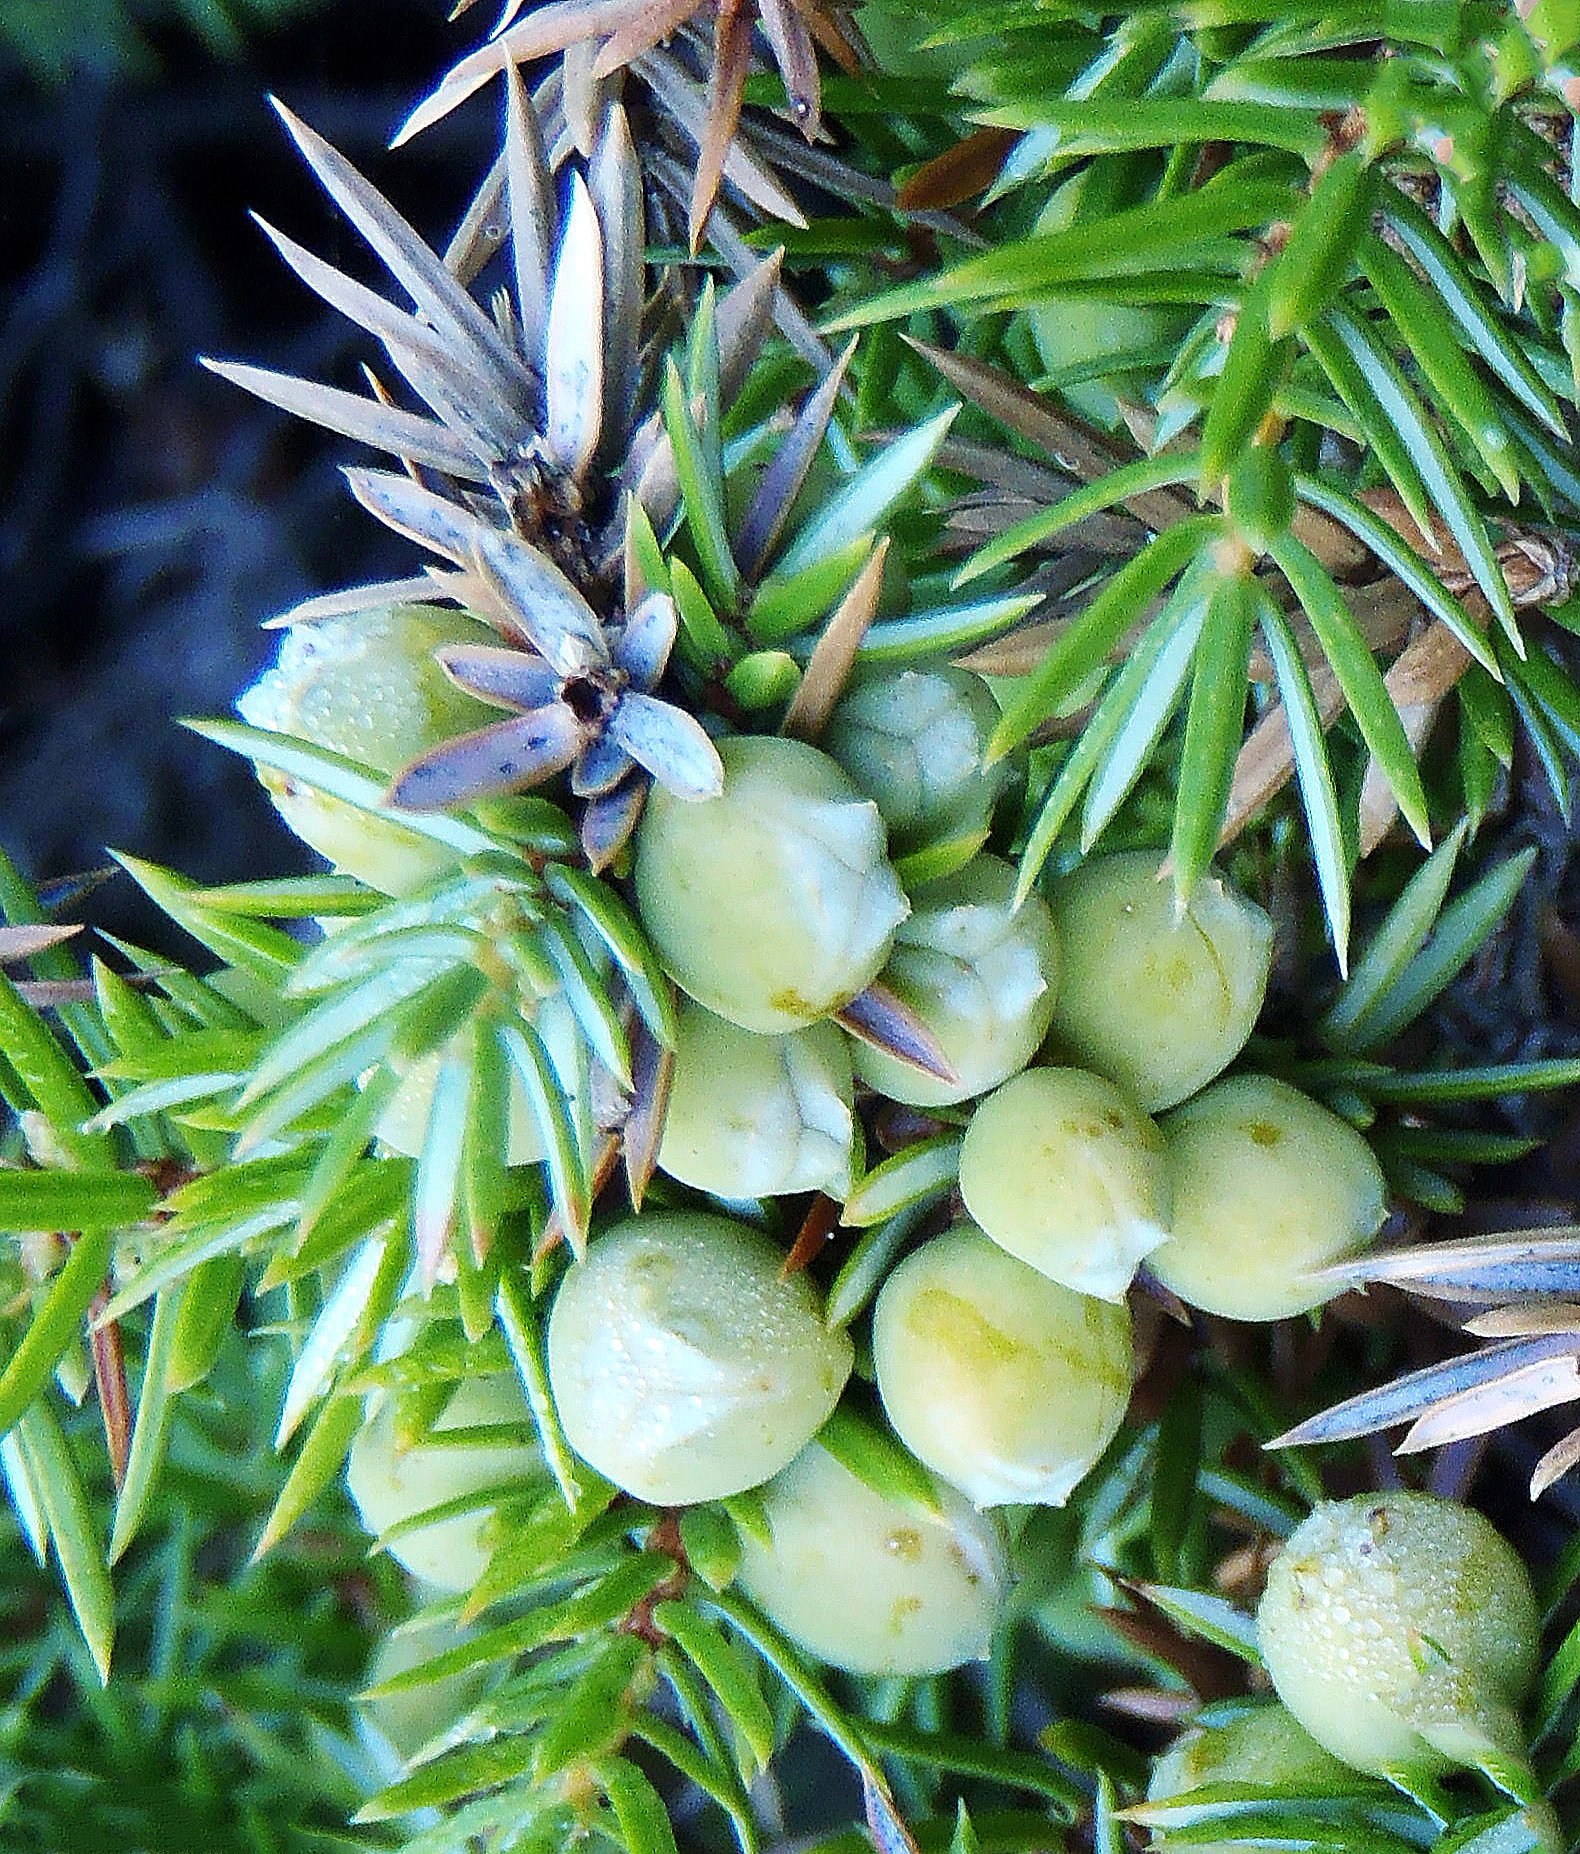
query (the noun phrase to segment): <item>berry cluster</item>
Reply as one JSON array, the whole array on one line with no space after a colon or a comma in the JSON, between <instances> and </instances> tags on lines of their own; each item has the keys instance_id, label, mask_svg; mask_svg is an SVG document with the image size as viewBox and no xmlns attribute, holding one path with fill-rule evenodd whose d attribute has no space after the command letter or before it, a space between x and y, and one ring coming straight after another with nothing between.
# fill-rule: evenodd
<instances>
[{"instance_id":1,"label":"berry cluster","mask_svg":"<svg viewBox=\"0 0 1580 1854\"><path fill-rule=\"evenodd\" d=\"M999 1532L970 1508L1063 1503L1117 1433L1134 1371L1128 1296L1139 1270L1190 1305L1235 1318L1267 1320L1316 1306L1333 1291L1319 1271L1375 1236L1386 1209L1378 1165L1355 1130L1281 1080L1248 1072L1220 1078L1254 1029L1272 952L1268 917L1218 878L1204 881L1182 914L1146 852L1093 859L1017 903L1014 869L987 850L1012 769L988 756L996 708L988 684L958 668L926 667L861 675L831 713L821 748L775 735L718 732L724 789L712 799L654 789L632 841L628 887L642 928L681 994L657 1169L686 1192L598 1234L559 1287L548 1329L548 1376L560 1422L576 1453L621 1490L658 1506L685 1506L761 1488L766 1523L741 1566L746 1586L792 1637L830 1662L862 1671L929 1672L983 1652L1009 1583ZM817 1288L754 1223L768 1200L817 1192L846 1203L862 1185L882 1116L911 1109L909 1136L957 1141L957 1218L944 1195L877 1291L864 1351L894 1434L943 1487L930 1508L879 1494L816 1442L846 1387L856 1352L844 1328L824 1325ZM403 606L291 634L279 665L241 701L248 716L390 772L440 743L465 717L431 653L465 633L468 620ZM426 1445L394 1458L387 1417L367 1428L352 1457L350 1483L373 1529L542 1465L497 1449ZM405 891L413 876L397 822L378 820L359 837L351 808L273 786L291 824L363 879ZM874 1555L890 1594L853 1633L812 1598L827 1536ZM423 1526L393 1546L417 1573L463 1589L482 1568L479 1520ZM391 1148L418 1151L436 1080L436 1058L410 1063L376 1130ZM512 1111L510 1163L542 1155L519 1087ZM575 1023L552 990L535 1010L545 1039L574 1038ZM904 1033L873 1033L862 998L878 999Z\"/></svg>"}]
</instances>

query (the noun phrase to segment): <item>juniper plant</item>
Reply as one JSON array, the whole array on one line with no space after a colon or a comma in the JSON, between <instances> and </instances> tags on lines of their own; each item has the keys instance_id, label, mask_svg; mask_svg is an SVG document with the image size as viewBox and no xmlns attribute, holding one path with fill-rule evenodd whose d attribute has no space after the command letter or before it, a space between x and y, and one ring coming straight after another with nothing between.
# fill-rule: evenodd
<instances>
[{"instance_id":1,"label":"juniper plant","mask_svg":"<svg viewBox=\"0 0 1580 1854\"><path fill-rule=\"evenodd\" d=\"M1477 844L1517 752L1535 758L1566 816L1580 695L1566 667L1580 239L1572 166L1573 37L1559 8L1168 6L559 4L511 7L408 119L405 136L464 106L500 119L499 156L440 245L284 105L286 130L396 288L392 298L264 227L296 274L384 350L364 392L213 361L232 382L386 456L347 468L353 495L418 550L405 577L320 594L284 615L279 663L200 733L246 757L326 873L205 888L125 854L123 868L200 948L186 970L122 942L78 965L72 908L0 867L0 958L0 1090L8 1106L0 1456L19 1545L55 1562L79 1639L67 1730L33 1704L64 1638L52 1620L18 1648L12 1818L68 1806L33 1767L55 1727L108 1827L124 1682L116 1612L218 1561L243 1600L318 1537L342 1599L364 1543L367 1673L331 1652L312 1732L264 1682L261 1726L215 1686L259 1802L230 1813L184 1769L171 1783L211 1835L418 1850L763 1848L804 1827L824 1852L1160 1842L1556 1849L1574 1710L1573 1549L1547 1569L1549 1648L1521 1560L1473 1513L1411 1492L1328 1501L1377 1469L1343 1444L1409 1415L1408 1449L1439 1448L1579 1395L1571 1236L1372 1249L1462 1207L1475 1168L1526 1154L1491 1104L1580 1083L1580 1061L1458 1062L1437 1004L1506 926L1533 859ZM1481 1303L1488 1348L1311 1414L1357 1360L1336 1295L1384 1279ZM850 1824L788 1820L780 1786L809 1727L850 1767ZM148 1731L170 1731L224 1655L155 1631ZM202 1422L217 1409L266 1439L240 1511ZM1574 1464L1572 1436L1543 1457L1538 1488ZM1353 890L1376 916L1350 965Z\"/></svg>"}]
</instances>

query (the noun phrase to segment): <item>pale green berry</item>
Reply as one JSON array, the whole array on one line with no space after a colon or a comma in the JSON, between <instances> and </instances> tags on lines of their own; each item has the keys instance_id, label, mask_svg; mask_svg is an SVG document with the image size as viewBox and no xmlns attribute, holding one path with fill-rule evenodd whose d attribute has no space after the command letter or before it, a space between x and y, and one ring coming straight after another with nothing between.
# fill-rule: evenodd
<instances>
[{"instance_id":1,"label":"pale green berry","mask_svg":"<svg viewBox=\"0 0 1580 1854\"><path fill-rule=\"evenodd\" d=\"M1081 1293L1117 1300L1126 1292L1141 1260L1166 1241L1169 1193L1168 1166L1162 1137L1156 1126L1105 1079L1079 1069L1034 1068L1017 1075L980 1104L967 1129L960 1156L960 1189L970 1215L997 1244L1051 1279Z\"/></svg>"},{"instance_id":2,"label":"pale green berry","mask_svg":"<svg viewBox=\"0 0 1580 1854\"><path fill-rule=\"evenodd\" d=\"M414 1157L421 1153L443 1052L435 1050L411 1062L376 1126L376 1137L390 1150ZM555 1063L557 1075L574 1079L569 1096L574 1103L586 1086L581 1034L570 1006L561 993L540 1000L532 1021ZM541 1134L519 1073L512 1067L508 1077L508 1131L506 1163L513 1167L538 1162L545 1157Z\"/></svg>"},{"instance_id":3,"label":"pale green berry","mask_svg":"<svg viewBox=\"0 0 1580 1854\"><path fill-rule=\"evenodd\" d=\"M498 721L500 715L453 685L433 657L434 649L450 643L498 644L493 630L459 612L422 605L382 606L286 631L276 663L241 695L236 708L250 725L302 739L383 775L392 775L417 755L442 741ZM274 771L260 768L259 777L291 830L336 866L388 894L410 894L454 866L455 853L387 818L377 817Z\"/></svg>"},{"instance_id":4,"label":"pale green berry","mask_svg":"<svg viewBox=\"0 0 1580 1854\"><path fill-rule=\"evenodd\" d=\"M800 1028L848 1003L879 974L908 904L885 850L885 834L877 809L827 756L796 740L738 736L718 743L725 770L725 792L714 800L686 801L656 787L647 803L637 839L635 880L642 921L664 965L682 989L713 1012L749 1030L771 1033Z\"/></svg>"},{"instance_id":5,"label":"pale green berry","mask_svg":"<svg viewBox=\"0 0 1580 1854\"><path fill-rule=\"evenodd\" d=\"M945 1493L937 1516L879 1495L814 1442L761 1491L770 1544L745 1536L739 1576L746 1592L796 1644L829 1665L867 1676L929 1676L987 1656L1007 1587L1005 1560L996 1527L957 1496Z\"/></svg>"},{"instance_id":6,"label":"pale green berry","mask_svg":"<svg viewBox=\"0 0 1580 1854\"><path fill-rule=\"evenodd\" d=\"M1017 911L1013 906L1015 871L998 858L980 854L954 875L915 891L911 916L901 924L880 981L916 1013L934 1035L960 1080L948 1084L861 1043L853 1048L856 1074L888 1098L915 1105L934 1106L958 1102L994 1087L1026 1066L1044 1039L1053 1014L1060 972L1059 946L1046 905L1034 894Z\"/></svg>"},{"instance_id":7,"label":"pale green berry","mask_svg":"<svg viewBox=\"0 0 1580 1854\"><path fill-rule=\"evenodd\" d=\"M659 1167L685 1184L721 1197L742 1199L820 1190L842 1199L849 1191L854 1126L852 1069L845 1038L831 1022L780 1035L762 1035L739 1028L687 999L680 1007L672 1086L658 1159Z\"/></svg>"},{"instance_id":8,"label":"pale green berry","mask_svg":"<svg viewBox=\"0 0 1580 1854\"><path fill-rule=\"evenodd\" d=\"M1027 303L1026 316L1043 369L1056 378L1058 396L1082 417L1104 428L1118 428L1122 418L1121 400L1134 396L1137 385L1124 357L1138 357L1150 370L1160 355L1174 355L1191 324L1191 312L1171 304L1139 304L1102 296L1089 287L1063 292L1056 289ZM1101 223L1121 202L1113 201L1095 167L1089 165L1062 182L1050 195L1034 226L1038 235Z\"/></svg>"},{"instance_id":9,"label":"pale green berry","mask_svg":"<svg viewBox=\"0 0 1580 1854\"><path fill-rule=\"evenodd\" d=\"M1148 1802L1169 1802L1209 1785L1249 1785L1294 1795L1348 1792L1356 1784L1353 1770L1320 1746L1279 1702L1251 1706L1224 1724L1186 1732L1154 1763L1147 1790ZM1245 1842L1187 1840L1166 1830L1153 1836L1152 1846L1160 1850L1193 1850L1193 1854L1246 1854Z\"/></svg>"},{"instance_id":10,"label":"pale green berry","mask_svg":"<svg viewBox=\"0 0 1580 1854\"><path fill-rule=\"evenodd\" d=\"M1249 1707L1223 1725L1197 1729L1180 1736L1155 1763L1147 1791L1149 1800L1167 1800L1208 1784L1298 1785L1309 1788L1325 1784L1352 1782L1351 1767L1324 1749L1280 1702L1274 1701Z\"/></svg>"},{"instance_id":11,"label":"pale green berry","mask_svg":"<svg viewBox=\"0 0 1580 1854\"><path fill-rule=\"evenodd\" d=\"M916 1456L980 1507L1010 1503L1062 1504L1105 1449L1120 1425L1130 1396L1133 1365L1130 1320L1126 1308L1065 1289L1009 1254L975 1228L960 1226L918 1248L891 1273L877 1299L873 1325L874 1360L883 1403L896 1432Z\"/></svg>"},{"instance_id":12,"label":"pale green berry","mask_svg":"<svg viewBox=\"0 0 1580 1854\"><path fill-rule=\"evenodd\" d=\"M1050 887L1049 900L1064 957L1064 971L1052 1029L1062 1053L1118 1083L1146 1112L1155 1113L1185 1099L1218 1075L1241 1050L1253 1029L1264 998L1272 951L1272 923L1261 909L1214 876L1199 880L1187 909L1178 914L1171 882L1158 880L1159 857L1150 851L1091 859Z\"/></svg>"},{"instance_id":13,"label":"pale green berry","mask_svg":"<svg viewBox=\"0 0 1580 1854\"><path fill-rule=\"evenodd\" d=\"M497 1374L464 1379L425 1440L403 1449L397 1445L394 1401L385 1401L360 1431L347 1458L346 1485L365 1529L375 1535L432 1508L465 1495L541 1479L546 1470L536 1443L463 1439L468 1429L509 1424L531 1433L531 1417L516 1379ZM471 1590L489 1558L484 1537L493 1508L486 1500L474 1510L416 1528L391 1541L388 1552L412 1574L446 1591Z\"/></svg>"},{"instance_id":14,"label":"pale green berry","mask_svg":"<svg viewBox=\"0 0 1580 1854\"><path fill-rule=\"evenodd\" d=\"M1229 1317L1263 1322L1315 1308L1340 1291L1338 1285L1312 1280L1311 1272L1355 1252L1377 1235L1386 1214L1386 1186L1369 1144L1348 1123L1284 1082L1249 1073L1227 1078L1161 1120L1173 1185L1170 1239L1150 1261L1159 1280L1191 1305Z\"/></svg>"},{"instance_id":15,"label":"pale green berry","mask_svg":"<svg viewBox=\"0 0 1580 1854\"><path fill-rule=\"evenodd\" d=\"M1321 1505L1295 1532L1272 1566L1257 1621L1262 1655L1282 1702L1322 1746L1358 1769L1379 1775L1404 1766L1435 1768L1479 1760L1489 1749L1520 1757L1524 1751L1514 1710L1530 1687L1539 1663L1539 1613L1530 1577L1513 1549L1480 1514L1434 1495L1395 1491Z\"/></svg>"},{"instance_id":16,"label":"pale green berry","mask_svg":"<svg viewBox=\"0 0 1580 1854\"><path fill-rule=\"evenodd\" d=\"M850 1371L854 1351L845 1333L825 1329L806 1275L784 1276L785 1252L758 1232L726 1218L699 1214L645 1215L617 1226L593 1242L586 1259L568 1272L555 1301L548 1332L549 1377L559 1415L573 1448L624 1491L658 1504L684 1504L721 1497L758 1485L786 1466L830 1415Z\"/></svg>"},{"instance_id":17,"label":"pale green berry","mask_svg":"<svg viewBox=\"0 0 1580 1854\"><path fill-rule=\"evenodd\" d=\"M357 1700L354 1705L358 1723L386 1782L394 1780L409 1759L465 1715L481 1696L490 1676L486 1661L463 1671L391 1694ZM363 1684L373 1688L464 1644L475 1631L462 1628L446 1617L406 1624L383 1638L372 1656Z\"/></svg>"},{"instance_id":18,"label":"pale green berry","mask_svg":"<svg viewBox=\"0 0 1580 1854\"><path fill-rule=\"evenodd\" d=\"M986 750L1000 714L988 685L968 671L939 665L876 675L858 684L836 706L823 736L823 747L879 807L893 848L909 850L923 844L966 836L986 837L994 808L1010 776L1007 763L986 767Z\"/></svg>"}]
</instances>

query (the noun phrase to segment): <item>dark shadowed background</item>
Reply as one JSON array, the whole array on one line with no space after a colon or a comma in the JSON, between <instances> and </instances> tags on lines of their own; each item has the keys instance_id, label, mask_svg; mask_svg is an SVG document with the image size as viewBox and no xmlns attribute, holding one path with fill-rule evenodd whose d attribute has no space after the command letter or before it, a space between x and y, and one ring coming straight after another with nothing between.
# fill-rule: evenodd
<instances>
[{"instance_id":1,"label":"dark shadowed background","mask_svg":"<svg viewBox=\"0 0 1580 1854\"><path fill-rule=\"evenodd\" d=\"M245 765L173 726L172 716L222 713L274 649L259 622L312 591L409 568L409 552L349 504L336 470L355 448L299 425L203 372L198 354L232 356L356 386L356 341L286 270L247 215L250 208L365 277L365 254L300 164L264 98L272 89L376 176L431 239L442 243L493 152L488 109L467 113L395 156L384 152L390 131L485 20L447 26L439 0L276 0L228 9L241 27L228 55L176 17L192 0L143 1L134 38L121 5L28 7L27 0L0 0L0 842L31 876L46 881L101 864L109 844L217 881L304 866L304 851L279 826ZM148 940L158 930L124 878L95 898L94 919ZM258 17L275 7L293 14L283 23Z\"/></svg>"}]
</instances>

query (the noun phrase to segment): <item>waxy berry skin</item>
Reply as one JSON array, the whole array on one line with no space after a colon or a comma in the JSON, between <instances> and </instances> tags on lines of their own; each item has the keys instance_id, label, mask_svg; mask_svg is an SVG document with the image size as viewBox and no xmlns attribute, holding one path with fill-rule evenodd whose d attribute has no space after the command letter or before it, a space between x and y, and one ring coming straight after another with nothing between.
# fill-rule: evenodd
<instances>
[{"instance_id":1,"label":"waxy berry skin","mask_svg":"<svg viewBox=\"0 0 1580 1854\"><path fill-rule=\"evenodd\" d=\"M658 1163L672 1178L719 1197L738 1200L820 1189L842 1198L849 1191L854 1123L851 1061L847 1040L835 1025L825 1022L781 1035L763 1035L741 1029L687 999L679 1007L675 1067Z\"/></svg>"},{"instance_id":2,"label":"waxy berry skin","mask_svg":"<svg viewBox=\"0 0 1580 1854\"><path fill-rule=\"evenodd\" d=\"M1320 1745L1356 1768L1379 1775L1404 1766L1433 1769L1474 1761L1489 1748L1523 1755L1523 1740L1514 1710L1529 1689L1539 1664L1539 1612L1528 1572L1508 1542L1476 1511L1429 1494L1393 1491L1322 1505L1295 1531L1272 1567L1257 1619L1262 1656L1284 1705Z\"/></svg>"},{"instance_id":3,"label":"waxy berry skin","mask_svg":"<svg viewBox=\"0 0 1580 1854\"><path fill-rule=\"evenodd\" d=\"M641 921L669 974L697 1003L749 1031L778 1033L803 1027L847 1004L878 976L909 905L886 853L885 832L878 811L830 758L798 741L753 735L719 742L726 786L720 798L689 802L657 788L650 795L637 836L634 877Z\"/></svg>"},{"instance_id":4,"label":"waxy berry skin","mask_svg":"<svg viewBox=\"0 0 1580 1854\"><path fill-rule=\"evenodd\" d=\"M1014 1077L981 1103L968 1128L961 1151L960 1186L967 1210L996 1243L1052 1280L1080 1293L1117 1301L1125 1294L1140 1262L1167 1240L1169 1179L1163 1139L1154 1123L1102 1077L1072 1068L1032 1068Z\"/></svg>"},{"instance_id":5,"label":"waxy berry skin","mask_svg":"<svg viewBox=\"0 0 1580 1854\"><path fill-rule=\"evenodd\" d=\"M1222 1080L1160 1121L1172 1177L1171 1236L1150 1262L1162 1283L1192 1306L1230 1318L1264 1321L1290 1316L1318 1306L1339 1292L1337 1285L1314 1278L1313 1272L1362 1248L1380 1231L1387 1209L1386 1183L1370 1146L1346 1121L1282 1081L1257 1074L1240 1074Z\"/></svg>"},{"instance_id":6,"label":"waxy berry skin","mask_svg":"<svg viewBox=\"0 0 1580 1854\"><path fill-rule=\"evenodd\" d=\"M1009 1583L998 1527L952 1492L942 1492L936 1515L881 1497L814 1442L761 1491L771 1544L746 1536L739 1580L749 1596L798 1644L827 1664L870 1676L926 1676L986 1657Z\"/></svg>"},{"instance_id":7,"label":"waxy berry skin","mask_svg":"<svg viewBox=\"0 0 1580 1854\"><path fill-rule=\"evenodd\" d=\"M759 1485L788 1464L829 1416L849 1375L854 1350L845 1334L824 1328L806 1275L783 1276L785 1252L758 1232L721 1216L647 1213L596 1237L585 1260L571 1268L559 1289L548 1328L548 1370L558 1412L573 1449L619 1488L656 1504L686 1504L726 1496Z\"/></svg>"},{"instance_id":8,"label":"waxy berry skin","mask_svg":"<svg viewBox=\"0 0 1580 1854\"><path fill-rule=\"evenodd\" d=\"M987 684L970 672L944 664L872 676L858 683L836 706L822 740L823 747L880 808L894 850L909 850L948 838L986 837L994 807L1011 777L1007 762L985 768L987 747L1000 713Z\"/></svg>"},{"instance_id":9,"label":"waxy berry skin","mask_svg":"<svg viewBox=\"0 0 1580 1854\"><path fill-rule=\"evenodd\" d=\"M1060 952L1047 907L1035 893L1014 908L1015 870L997 857L977 855L955 874L912 891L912 914L900 926L880 981L917 1014L936 1038L959 1079L946 1083L863 1043L852 1047L856 1074L892 1100L920 1106L950 1105L983 1093L1016 1074L1032 1059L1049 1028L1059 984Z\"/></svg>"},{"instance_id":10,"label":"waxy berry skin","mask_svg":"<svg viewBox=\"0 0 1580 1854\"><path fill-rule=\"evenodd\" d=\"M1177 911L1172 883L1159 878L1159 855L1145 851L1091 859L1048 887L1048 898L1066 963L1052 1027L1053 1042L1064 1058L1103 1075L1123 1088L1143 1111L1155 1114L1186 1099L1220 1074L1246 1044L1263 1003L1273 948L1273 925L1264 911L1214 875L1200 880L1185 911Z\"/></svg>"},{"instance_id":11,"label":"waxy berry skin","mask_svg":"<svg viewBox=\"0 0 1580 1854\"><path fill-rule=\"evenodd\" d=\"M973 1226L963 1224L921 1246L892 1272L879 1295L874 1315L873 1348L880 1392L894 1430L922 1462L981 1507L1013 1503L1062 1505L1116 1433L1130 1398L1133 1365L1130 1318L1124 1306L1074 1293L1008 1254Z\"/></svg>"}]
</instances>

